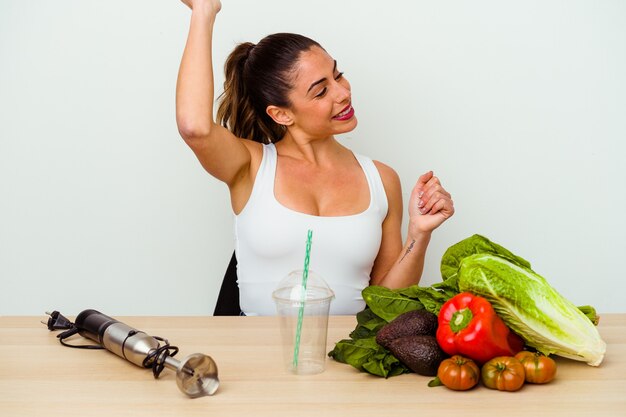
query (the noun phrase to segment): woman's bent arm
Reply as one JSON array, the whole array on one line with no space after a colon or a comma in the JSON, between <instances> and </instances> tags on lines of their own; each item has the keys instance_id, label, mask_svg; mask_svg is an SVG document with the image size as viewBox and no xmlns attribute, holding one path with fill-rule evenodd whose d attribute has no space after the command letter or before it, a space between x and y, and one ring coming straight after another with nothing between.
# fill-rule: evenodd
<instances>
[{"instance_id":1,"label":"woman's bent arm","mask_svg":"<svg viewBox=\"0 0 626 417\"><path fill-rule=\"evenodd\" d=\"M402 247L400 230L402 221L402 212L403 208L400 181L396 173L390 167L377 163L387 193L389 205L388 214L383 224L383 234L380 251L375 261L371 276L370 284L384 286L390 288L404 288L419 283L423 271L426 252L431 237L432 231L454 214L453 204L449 193L443 189L438 179L430 172L421 176L413 190L409 203L410 222L406 241Z\"/></svg>"}]
</instances>

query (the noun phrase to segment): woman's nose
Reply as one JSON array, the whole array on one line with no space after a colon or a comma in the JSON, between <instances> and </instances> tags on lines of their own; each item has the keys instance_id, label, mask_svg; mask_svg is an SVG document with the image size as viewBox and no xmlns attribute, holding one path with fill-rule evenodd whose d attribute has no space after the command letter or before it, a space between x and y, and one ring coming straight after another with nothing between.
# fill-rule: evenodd
<instances>
[{"instance_id":1,"label":"woman's nose","mask_svg":"<svg viewBox=\"0 0 626 417\"><path fill-rule=\"evenodd\" d=\"M338 103L341 103L346 101L350 99L351 95L351 90L347 87L343 85L340 83L336 83L336 99Z\"/></svg>"}]
</instances>

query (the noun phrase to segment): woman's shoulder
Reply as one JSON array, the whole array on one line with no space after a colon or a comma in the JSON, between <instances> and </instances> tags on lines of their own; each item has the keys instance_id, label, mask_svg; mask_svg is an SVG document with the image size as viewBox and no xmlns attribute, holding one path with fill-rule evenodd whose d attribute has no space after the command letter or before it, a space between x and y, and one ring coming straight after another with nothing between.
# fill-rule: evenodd
<instances>
[{"instance_id":1,"label":"woman's shoulder","mask_svg":"<svg viewBox=\"0 0 626 417\"><path fill-rule=\"evenodd\" d=\"M395 170L390 166L384 163L377 160L372 160L379 173L386 189L389 185L389 187L400 187L400 180L399 176Z\"/></svg>"},{"instance_id":2,"label":"woman's shoulder","mask_svg":"<svg viewBox=\"0 0 626 417\"><path fill-rule=\"evenodd\" d=\"M396 210L402 206L402 194L400 177L394 169L388 165L376 160L372 160L379 173L381 178L389 206L391 210Z\"/></svg>"},{"instance_id":3,"label":"woman's shoulder","mask_svg":"<svg viewBox=\"0 0 626 417\"><path fill-rule=\"evenodd\" d=\"M346 148L349 152L354 154L358 158L362 160L364 159L372 162L376 168L386 188L387 184L391 185L400 183L399 177L396 171L390 166L380 161L374 159L368 156L362 154L358 154Z\"/></svg>"}]
</instances>

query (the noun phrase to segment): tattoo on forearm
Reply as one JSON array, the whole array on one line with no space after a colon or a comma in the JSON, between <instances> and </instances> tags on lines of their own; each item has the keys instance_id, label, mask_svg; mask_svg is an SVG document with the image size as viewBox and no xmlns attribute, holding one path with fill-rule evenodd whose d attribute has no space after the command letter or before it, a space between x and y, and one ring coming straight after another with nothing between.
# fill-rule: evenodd
<instances>
[{"instance_id":1,"label":"tattoo on forearm","mask_svg":"<svg viewBox=\"0 0 626 417\"><path fill-rule=\"evenodd\" d=\"M399 263L406 257L408 253L410 253L415 243L415 240L412 240L409 246L400 260Z\"/></svg>"}]
</instances>

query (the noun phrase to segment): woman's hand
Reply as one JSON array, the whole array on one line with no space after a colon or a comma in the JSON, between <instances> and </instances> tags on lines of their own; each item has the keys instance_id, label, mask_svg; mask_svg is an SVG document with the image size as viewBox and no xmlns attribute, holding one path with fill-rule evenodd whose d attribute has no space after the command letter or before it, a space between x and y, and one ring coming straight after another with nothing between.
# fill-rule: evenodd
<instances>
[{"instance_id":1,"label":"woman's hand","mask_svg":"<svg viewBox=\"0 0 626 417\"><path fill-rule=\"evenodd\" d=\"M203 10L212 12L213 14L217 14L221 9L221 0L180 0L192 10L199 8L200 6Z\"/></svg>"},{"instance_id":2,"label":"woman's hand","mask_svg":"<svg viewBox=\"0 0 626 417\"><path fill-rule=\"evenodd\" d=\"M430 171L420 176L412 192L409 203L409 234L413 236L431 232L454 214L454 208L451 196L442 186L438 178L434 174Z\"/></svg>"}]
</instances>

